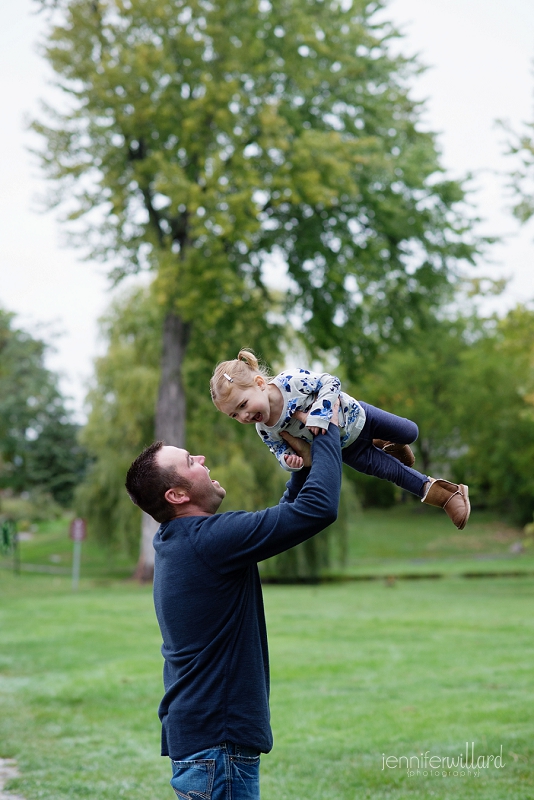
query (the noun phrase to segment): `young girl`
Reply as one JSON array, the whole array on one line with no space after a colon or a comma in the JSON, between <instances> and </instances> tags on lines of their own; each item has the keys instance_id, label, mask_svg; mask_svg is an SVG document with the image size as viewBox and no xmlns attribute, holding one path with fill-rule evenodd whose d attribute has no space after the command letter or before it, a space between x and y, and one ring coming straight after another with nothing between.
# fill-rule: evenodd
<instances>
[{"instance_id":1,"label":"young girl","mask_svg":"<svg viewBox=\"0 0 534 800\"><path fill-rule=\"evenodd\" d=\"M339 379L327 373L315 373L305 369L287 370L271 378L255 357L249 350L241 350L236 359L218 364L210 382L212 400L219 410L243 424L255 424L258 433L285 470L294 471L302 468L303 461L281 436L282 431L310 442L314 436L327 431L334 403L340 398L339 423L343 461L357 471L390 481L417 496L425 503L443 508L458 529L464 529L470 514L468 487L423 475L411 467L415 460L409 445L417 439L418 429L414 422L394 415L355 399L342 391Z\"/></svg>"}]
</instances>

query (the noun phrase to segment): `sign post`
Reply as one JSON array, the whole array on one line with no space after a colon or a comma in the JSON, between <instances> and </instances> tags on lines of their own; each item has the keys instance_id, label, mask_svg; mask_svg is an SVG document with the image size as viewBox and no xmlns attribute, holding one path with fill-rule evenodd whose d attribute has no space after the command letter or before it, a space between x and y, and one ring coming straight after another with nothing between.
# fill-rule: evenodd
<instances>
[{"instance_id":1,"label":"sign post","mask_svg":"<svg viewBox=\"0 0 534 800\"><path fill-rule=\"evenodd\" d=\"M86 521L81 518L76 518L72 520L70 527L70 537L74 542L73 550L72 573L72 587L73 591L76 591L78 587L80 573L81 553L81 548L82 542L86 537Z\"/></svg>"},{"instance_id":2,"label":"sign post","mask_svg":"<svg viewBox=\"0 0 534 800\"><path fill-rule=\"evenodd\" d=\"M0 551L7 555L11 551L13 559L13 571L16 573L20 573L20 557L19 540L17 532L17 527L15 521L9 518L3 520L0 526Z\"/></svg>"}]
</instances>

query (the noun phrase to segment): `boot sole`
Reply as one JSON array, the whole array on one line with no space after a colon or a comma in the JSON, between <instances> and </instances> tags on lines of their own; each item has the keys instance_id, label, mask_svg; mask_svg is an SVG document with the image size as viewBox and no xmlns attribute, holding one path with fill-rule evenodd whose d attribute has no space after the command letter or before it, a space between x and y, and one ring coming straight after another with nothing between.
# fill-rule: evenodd
<instances>
[{"instance_id":1,"label":"boot sole","mask_svg":"<svg viewBox=\"0 0 534 800\"><path fill-rule=\"evenodd\" d=\"M468 522L470 515L471 509L468 492L468 486L461 484L459 489L463 492L465 502L466 510L466 515L461 525L457 526L458 530L463 530Z\"/></svg>"}]
</instances>

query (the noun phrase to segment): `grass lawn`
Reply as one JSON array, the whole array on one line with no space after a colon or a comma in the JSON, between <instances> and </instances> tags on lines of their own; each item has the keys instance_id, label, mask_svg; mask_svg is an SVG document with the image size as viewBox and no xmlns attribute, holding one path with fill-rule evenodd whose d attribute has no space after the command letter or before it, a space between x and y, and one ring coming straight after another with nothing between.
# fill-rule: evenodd
<instances>
[{"instance_id":1,"label":"grass lawn","mask_svg":"<svg viewBox=\"0 0 534 800\"><path fill-rule=\"evenodd\" d=\"M438 573L450 575L459 575L467 573L534 572L534 555L530 543L521 530L490 512L473 511L468 524L463 531L458 531L442 510L408 501L389 510L367 509L354 519L350 535L347 572L351 574L405 574ZM512 552L519 546L523 548L522 552Z\"/></svg>"},{"instance_id":2,"label":"grass lawn","mask_svg":"<svg viewBox=\"0 0 534 800\"><path fill-rule=\"evenodd\" d=\"M534 574L534 553L522 531L488 512L474 511L465 531L457 531L442 510L410 502L388 510L370 509L357 513L351 526L347 563L343 569L336 568L332 571L337 575L341 572L348 576L425 574L460 575L468 573L490 573L522 572ZM57 574L69 575L71 571L73 544L68 535L69 518L39 524L32 538L19 543L22 570L42 569ZM135 567L135 560L122 554L108 551L90 538L83 542L81 576L104 583L130 577ZM518 544L525 545L523 552L515 553L510 549ZM0 556L0 566L9 567L12 562Z\"/></svg>"},{"instance_id":3,"label":"grass lawn","mask_svg":"<svg viewBox=\"0 0 534 800\"><path fill-rule=\"evenodd\" d=\"M262 800L338 800L426 798L469 800L526 800L534 796L534 717L532 705L534 640L534 578L496 579L397 582L392 588L381 582L360 582L312 587L265 586L272 666L272 714L276 748L262 759ZM78 593L72 594L68 577L1 572L0 579L0 756L16 758L23 776L10 786L30 800L66 800L70 798L156 800L172 797L167 760L158 756L159 726L156 711L162 692L160 642L149 588L123 582L102 586L83 578ZM409 776L404 768L383 769L384 757L418 756L422 751L439 758L458 755L474 740L476 757L503 754L504 768L483 768L478 776Z\"/></svg>"}]
</instances>

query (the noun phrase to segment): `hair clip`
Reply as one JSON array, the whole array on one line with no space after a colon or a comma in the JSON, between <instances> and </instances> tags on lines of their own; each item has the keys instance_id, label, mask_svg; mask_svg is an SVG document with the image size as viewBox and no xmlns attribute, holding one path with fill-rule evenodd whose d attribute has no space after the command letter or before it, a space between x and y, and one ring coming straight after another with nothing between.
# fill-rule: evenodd
<instances>
[{"instance_id":1,"label":"hair clip","mask_svg":"<svg viewBox=\"0 0 534 800\"><path fill-rule=\"evenodd\" d=\"M225 372L224 371L223 375L229 382L233 382L233 378L232 378Z\"/></svg>"}]
</instances>

